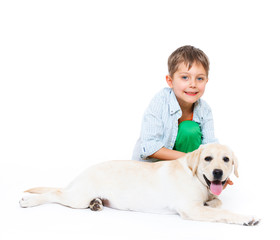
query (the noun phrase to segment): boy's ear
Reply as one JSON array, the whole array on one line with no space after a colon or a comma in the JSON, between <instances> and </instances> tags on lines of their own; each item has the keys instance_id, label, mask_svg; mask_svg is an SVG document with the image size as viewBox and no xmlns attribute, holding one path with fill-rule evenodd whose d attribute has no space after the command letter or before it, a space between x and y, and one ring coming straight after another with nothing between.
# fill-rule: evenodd
<instances>
[{"instance_id":1,"label":"boy's ear","mask_svg":"<svg viewBox=\"0 0 280 240\"><path fill-rule=\"evenodd\" d=\"M173 88L173 86L172 79L170 75L166 75L166 81L169 87L172 88Z\"/></svg>"}]
</instances>

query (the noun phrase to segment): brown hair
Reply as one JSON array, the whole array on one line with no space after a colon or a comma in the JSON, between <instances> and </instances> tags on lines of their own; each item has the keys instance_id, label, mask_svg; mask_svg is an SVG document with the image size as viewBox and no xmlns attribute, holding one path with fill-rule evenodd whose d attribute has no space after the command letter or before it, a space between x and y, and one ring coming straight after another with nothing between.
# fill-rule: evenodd
<instances>
[{"instance_id":1,"label":"brown hair","mask_svg":"<svg viewBox=\"0 0 280 240\"><path fill-rule=\"evenodd\" d=\"M174 74L178 69L179 65L183 62L187 65L189 70L192 67L193 63L201 63L204 68L206 72L207 77L208 77L209 69L209 64L210 66L209 60L206 54L201 50L192 46L188 45L180 47L176 50L169 56L168 61L168 68L169 74L172 78Z\"/></svg>"}]
</instances>

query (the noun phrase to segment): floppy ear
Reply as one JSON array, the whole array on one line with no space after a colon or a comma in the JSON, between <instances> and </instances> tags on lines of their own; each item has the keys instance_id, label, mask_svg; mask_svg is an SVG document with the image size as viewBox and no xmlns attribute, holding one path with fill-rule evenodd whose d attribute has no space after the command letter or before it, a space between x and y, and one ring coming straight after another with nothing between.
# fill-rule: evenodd
<instances>
[{"instance_id":1,"label":"floppy ear","mask_svg":"<svg viewBox=\"0 0 280 240\"><path fill-rule=\"evenodd\" d=\"M193 176L194 176L197 170L200 158L200 155L202 151L203 147L201 146L196 150L192 152L188 153L187 153L186 157L188 168L191 169Z\"/></svg>"},{"instance_id":2,"label":"floppy ear","mask_svg":"<svg viewBox=\"0 0 280 240\"><path fill-rule=\"evenodd\" d=\"M238 170L238 160L234 153L233 154L233 159L234 171L234 175L237 177L239 177Z\"/></svg>"}]
</instances>

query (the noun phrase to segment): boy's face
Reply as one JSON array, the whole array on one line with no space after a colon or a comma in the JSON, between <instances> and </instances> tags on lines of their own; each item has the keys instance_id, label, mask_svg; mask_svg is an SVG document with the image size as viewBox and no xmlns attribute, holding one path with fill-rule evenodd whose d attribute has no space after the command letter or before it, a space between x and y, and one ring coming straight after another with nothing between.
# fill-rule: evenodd
<instances>
[{"instance_id":1,"label":"boy's face","mask_svg":"<svg viewBox=\"0 0 280 240\"><path fill-rule=\"evenodd\" d=\"M171 79L170 75L166 76L166 80L170 88L173 88L173 90L181 107L181 108L185 106L189 106L195 103L203 94L205 90L206 83L208 82L208 78L205 70L201 64L194 63L190 69L186 66L183 61L179 66L177 71L176 71Z\"/></svg>"}]
</instances>

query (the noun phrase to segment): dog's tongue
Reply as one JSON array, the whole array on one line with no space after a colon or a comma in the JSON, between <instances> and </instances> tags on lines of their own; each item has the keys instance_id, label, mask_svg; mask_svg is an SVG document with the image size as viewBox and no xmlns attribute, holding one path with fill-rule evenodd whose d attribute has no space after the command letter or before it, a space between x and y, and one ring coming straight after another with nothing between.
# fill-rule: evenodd
<instances>
[{"instance_id":1,"label":"dog's tongue","mask_svg":"<svg viewBox=\"0 0 280 240\"><path fill-rule=\"evenodd\" d=\"M222 183L220 182L211 182L210 188L211 192L215 195L220 195L223 189Z\"/></svg>"}]
</instances>

